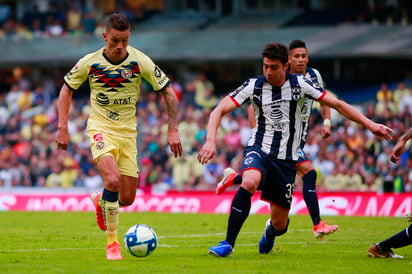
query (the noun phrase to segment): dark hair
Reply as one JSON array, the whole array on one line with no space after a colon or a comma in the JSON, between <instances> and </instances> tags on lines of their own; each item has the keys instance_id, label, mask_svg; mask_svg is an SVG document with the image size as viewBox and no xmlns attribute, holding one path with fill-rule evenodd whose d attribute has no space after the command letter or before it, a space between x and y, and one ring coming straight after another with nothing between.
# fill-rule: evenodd
<instances>
[{"instance_id":1,"label":"dark hair","mask_svg":"<svg viewBox=\"0 0 412 274\"><path fill-rule=\"evenodd\" d=\"M306 46L305 42L301 40L292 40L294 41L290 42L289 47L289 51L290 51L296 48L303 48L307 49Z\"/></svg>"},{"instance_id":2,"label":"dark hair","mask_svg":"<svg viewBox=\"0 0 412 274\"><path fill-rule=\"evenodd\" d=\"M282 44L277 42L273 42L275 43L270 43L266 45L262 53L262 56L267 58L270 59L275 59L280 60L282 64L286 64L288 61L288 50L285 45Z\"/></svg>"},{"instance_id":3,"label":"dark hair","mask_svg":"<svg viewBox=\"0 0 412 274\"><path fill-rule=\"evenodd\" d=\"M120 31L124 31L130 29L130 24L126 17L122 14L118 13L113 13L109 18L106 25L106 31L107 31L113 28L114 29Z\"/></svg>"}]
</instances>

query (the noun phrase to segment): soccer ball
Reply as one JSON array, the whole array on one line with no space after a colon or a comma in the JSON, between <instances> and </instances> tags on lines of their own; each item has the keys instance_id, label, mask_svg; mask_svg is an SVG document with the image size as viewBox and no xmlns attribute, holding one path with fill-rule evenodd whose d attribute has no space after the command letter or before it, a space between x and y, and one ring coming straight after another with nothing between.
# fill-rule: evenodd
<instances>
[{"instance_id":1,"label":"soccer ball","mask_svg":"<svg viewBox=\"0 0 412 274\"><path fill-rule=\"evenodd\" d=\"M155 250L157 246L157 236L153 229L146 225L142 224L138 224L129 228L124 237L124 243L127 250L134 256L139 257L143 257L147 256Z\"/></svg>"}]
</instances>

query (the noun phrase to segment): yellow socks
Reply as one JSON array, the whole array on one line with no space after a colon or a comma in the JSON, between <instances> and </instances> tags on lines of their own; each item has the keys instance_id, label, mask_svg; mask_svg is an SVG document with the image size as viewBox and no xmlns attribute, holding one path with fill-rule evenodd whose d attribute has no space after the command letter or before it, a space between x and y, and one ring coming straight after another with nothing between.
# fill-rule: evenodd
<instances>
[{"instance_id":1,"label":"yellow socks","mask_svg":"<svg viewBox=\"0 0 412 274\"><path fill-rule=\"evenodd\" d=\"M114 202L110 202L108 201L102 200L102 209L105 220L106 228L106 232L108 244L110 244L114 242L118 242L118 236L117 236L119 220L119 203L118 201Z\"/></svg>"}]
</instances>

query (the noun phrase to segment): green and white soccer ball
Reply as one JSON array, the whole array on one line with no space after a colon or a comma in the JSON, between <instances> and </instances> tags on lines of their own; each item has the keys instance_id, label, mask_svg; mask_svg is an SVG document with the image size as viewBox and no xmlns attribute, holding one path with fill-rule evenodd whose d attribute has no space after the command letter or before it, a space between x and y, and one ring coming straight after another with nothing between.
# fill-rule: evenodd
<instances>
[{"instance_id":1,"label":"green and white soccer ball","mask_svg":"<svg viewBox=\"0 0 412 274\"><path fill-rule=\"evenodd\" d=\"M138 224L133 226L128 229L124 236L124 241L125 247L133 256L140 257L145 257L152 253L156 249L157 245L157 236L153 229L146 225L142 224Z\"/></svg>"}]
</instances>

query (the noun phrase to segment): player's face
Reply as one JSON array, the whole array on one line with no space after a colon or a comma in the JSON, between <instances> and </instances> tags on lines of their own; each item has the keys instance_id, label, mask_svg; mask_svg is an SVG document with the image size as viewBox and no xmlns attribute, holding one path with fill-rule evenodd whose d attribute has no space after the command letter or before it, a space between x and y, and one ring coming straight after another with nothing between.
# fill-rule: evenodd
<instances>
[{"instance_id":1,"label":"player's face","mask_svg":"<svg viewBox=\"0 0 412 274\"><path fill-rule=\"evenodd\" d=\"M286 70L288 66L288 64L282 64L281 60L275 59L270 59L264 56L263 61L263 73L266 79L271 85L276 86L281 86L285 82L286 74Z\"/></svg>"},{"instance_id":2,"label":"player's face","mask_svg":"<svg viewBox=\"0 0 412 274\"><path fill-rule=\"evenodd\" d=\"M308 57L307 49L305 48L295 48L289 52L289 56L290 72L305 75L306 73L306 68L309 60Z\"/></svg>"},{"instance_id":3,"label":"player's face","mask_svg":"<svg viewBox=\"0 0 412 274\"><path fill-rule=\"evenodd\" d=\"M105 52L105 53L110 60L114 62L118 62L124 59L127 53L127 48L129 40L130 34L130 30L123 31L119 31L114 29L110 29L107 33L103 33L103 37L106 43Z\"/></svg>"}]
</instances>

